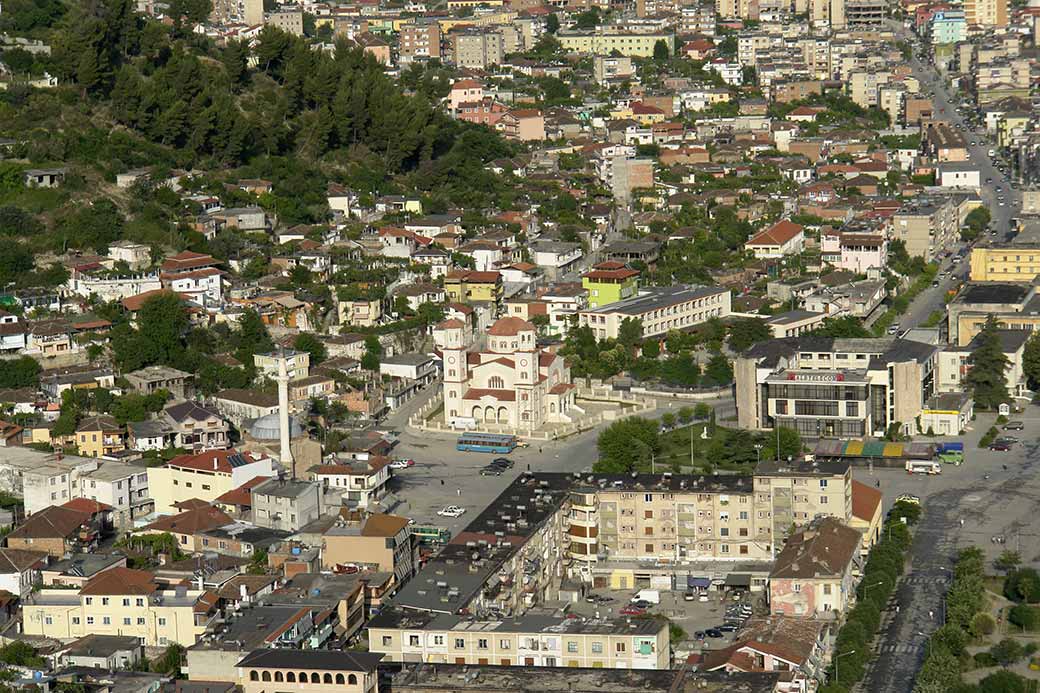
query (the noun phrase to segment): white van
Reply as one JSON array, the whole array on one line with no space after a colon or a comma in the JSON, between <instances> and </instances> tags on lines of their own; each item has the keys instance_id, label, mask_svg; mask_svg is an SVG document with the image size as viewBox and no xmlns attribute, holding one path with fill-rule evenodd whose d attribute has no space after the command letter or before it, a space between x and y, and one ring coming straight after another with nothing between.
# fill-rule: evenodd
<instances>
[{"instance_id":1,"label":"white van","mask_svg":"<svg viewBox=\"0 0 1040 693\"><path fill-rule=\"evenodd\" d=\"M913 474L930 474L932 475L941 474L941 466L938 462L932 461L907 461L905 466L908 473Z\"/></svg>"},{"instance_id":2,"label":"white van","mask_svg":"<svg viewBox=\"0 0 1040 693\"><path fill-rule=\"evenodd\" d=\"M642 589L632 597L631 602L644 601L654 604L660 604L660 594L659 590L647 589Z\"/></svg>"}]
</instances>

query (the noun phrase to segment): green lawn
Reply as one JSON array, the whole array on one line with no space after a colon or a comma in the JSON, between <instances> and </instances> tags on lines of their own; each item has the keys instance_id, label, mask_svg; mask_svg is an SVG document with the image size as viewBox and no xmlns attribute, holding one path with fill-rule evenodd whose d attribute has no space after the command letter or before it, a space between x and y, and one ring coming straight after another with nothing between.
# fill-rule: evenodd
<instances>
[{"instance_id":1,"label":"green lawn","mask_svg":"<svg viewBox=\"0 0 1040 693\"><path fill-rule=\"evenodd\" d=\"M697 423L660 435L661 453L656 459L657 471L688 471L689 466L697 473L733 472L750 475L757 460L757 456L749 432L716 426L714 435L706 439L700 438L706 424ZM650 471L648 463L642 471Z\"/></svg>"}]
</instances>

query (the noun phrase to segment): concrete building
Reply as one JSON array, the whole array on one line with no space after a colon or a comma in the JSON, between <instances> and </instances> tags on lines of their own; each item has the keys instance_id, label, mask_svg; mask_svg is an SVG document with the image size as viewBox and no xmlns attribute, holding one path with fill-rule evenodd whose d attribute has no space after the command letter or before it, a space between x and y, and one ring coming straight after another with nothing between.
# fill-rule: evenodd
<instances>
[{"instance_id":1,"label":"concrete building","mask_svg":"<svg viewBox=\"0 0 1040 693\"><path fill-rule=\"evenodd\" d=\"M216 393L210 401L210 406L218 412L237 428L241 428L246 420L254 420L266 416L278 413L278 399L277 395L250 389L227 389Z\"/></svg>"},{"instance_id":2,"label":"concrete building","mask_svg":"<svg viewBox=\"0 0 1040 693\"><path fill-rule=\"evenodd\" d=\"M1006 283L989 282L977 284L973 283L966 285L948 306L949 343L962 347L968 345L981 330L990 316L994 317L1002 329L1031 331L1040 328L1040 298L1035 287L1029 283Z\"/></svg>"},{"instance_id":3,"label":"concrete building","mask_svg":"<svg viewBox=\"0 0 1040 693\"><path fill-rule=\"evenodd\" d=\"M399 37L399 59L402 64L433 59L441 59L441 36L440 25L436 22L415 22L401 25Z\"/></svg>"},{"instance_id":4,"label":"concrete building","mask_svg":"<svg viewBox=\"0 0 1040 693\"><path fill-rule=\"evenodd\" d=\"M274 478L253 487L251 491L252 517L253 522L262 527L292 532L299 531L302 527L319 518L324 513L323 492L322 484L292 479Z\"/></svg>"},{"instance_id":5,"label":"concrete building","mask_svg":"<svg viewBox=\"0 0 1040 693\"><path fill-rule=\"evenodd\" d=\"M392 573L398 585L412 578L419 565L418 543L412 534L407 518L394 515L361 511L341 512L334 525L321 536L321 557L323 569L334 570L339 566L350 566Z\"/></svg>"},{"instance_id":6,"label":"concrete building","mask_svg":"<svg viewBox=\"0 0 1040 693\"><path fill-rule=\"evenodd\" d=\"M278 690L287 693L379 693L377 666L384 656L379 654L350 651L268 649L259 649L252 652L237 663L238 679L243 693L266 693L276 682Z\"/></svg>"},{"instance_id":7,"label":"concrete building","mask_svg":"<svg viewBox=\"0 0 1040 693\"><path fill-rule=\"evenodd\" d=\"M965 17L967 24L971 27L1005 27L1008 23L1008 0L966 0L964 4Z\"/></svg>"},{"instance_id":8,"label":"concrete building","mask_svg":"<svg viewBox=\"0 0 1040 693\"><path fill-rule=\"evenodd\" d=\"M640 33L621 31L613 27L601 27L595 30L561 30L556 34L562 48L570 52L599 55L611 55L616 53L623 56L636 57L652 57L655 45L659 41L663 41L671 53L675 44L674 34L669 32Z\"/></svg>"},{"instance_id":9,"label":"concrete building","mask_svg":"<svg viewBox=\"0 0 1040 693\"><path fill-rule=\"evenodd\" d=\"M601 85L616 81L622 81L631 77L635 74L635 68L631 57L623 56L608 56L596 55L593 59L593 72L596 82Z\"/></svg>"},{"instance_id":10,"label":"concrete building","mask_svg":"<svg viewBox=\"0 0 1040 693\"><path fill-rule=\"evenodd\" d=\"M218 612L213 606L198 608L204 591L179 587L170 591L161 587L151 572L116 567L100 574L78 590L58 589L42 589L34 594L29 602L23 605L23 633L57 639L81 638L89 634L133 636L148 647L165 647L170 644L193 645Z\"/></svg>"},{"instance_id":11,"label":"concrete building","mask_svg":"<svg viewBox=\"0 0 1040 693\"><path fill-rule=\"evenodd\" d=\"M627 267L621 262L604 262L593 266L592 270L582 274L582 287L588 292L588 308L596 308L633 297L638 289L639 271Z\"/></svg>"},{"instance_id":12,"label":"concrete building","mask_svg":"<svg viewBox=\"0 0 1040 693\"><path fill-rule=\"evenodd\" d=\"M377 455L370 455L366 460L349 459L313 466L309 471L311 478L324 484L326 492L340 492L344 507L366 509L373 505L388 492L387 484L390 478L389 458Z\"/></svg>"},{"instance_id":13,"label":"concrete building","mask_svg":"<svg viewBox=\"0 0 1040 693\"><path fill-rule=\"evenodd\" d=\"M178 399L186 399L192 397L194 393L194 375L169 367L156 365L144 368L124 374L131 387L138 392L145 395L152 394L160 390L165 390Z\"/></svg>"},{"instance_id":14,"label":"concrete building","mask_svg":"<svg viewBox=\"0 0 1040 693\"><path fill-rule=\"evenodd\" d=\"M731 313L731 296L729 288L677 285L672 287L647 287L639 290L635 297L579 312L579 326L589 326L599 339L616 339L623 320L629 319L641 321L643 337L661 336L673 329L680 330L687 329L715 317L725 317Z\"/></svg>"},{"instance_id":15,"label":"concrete building","mask_svg":"<svg viewBox=\"0 0 1040 693\"><path fill-rule=\"evenodd\" d=\"M738 423L741 428L764 430L779 425L797 430L805 438L835 437L848 439L884 434L891 425L898 424L901 432L912 435L917 433L915 420L935 390L935 373L938 362L938 348L917 342L892 338L862 339L839 339L806 336L757 344L734 361Z\"/></svg>"},{"instance_id":16,"label":"concrete building","mask_svg":"<svg viewBox=\"0 0 1040 693\"><path fill-rule=\"evenodd\" d=\"M48 553L41 551L30 551L12 548L0 548L0 589L23 600L28 596L33 589L41 583L41 576L40 569L46 565L48 560Z\"/></svg>"},{"instance_id":17,"label":"concrete building","mask_svg":"<svg viewBox=\"0 0 1040 693\"><path fill-rule=\"evenodd\" d=\"M78 479L79 488L77 497L84 498L102 503L112 508L113 520L117 527L125 528L131 526L134 519L149 514L153 507L148 488L148 476L146 467L114 462L105 462L96 469L81 474Z\"/></svg>"},{"instance_id":18,"label":"concrete building","mask_svg":"<svg viewBox=\"0 0 1040 693\"><path fill-rule=\"evenodd\" d=\"M936 381L937 391L943 393L960 393L966 390L964 381L971 369L970 356L981 345L979 335L975 335L967 345L963 346L952 345L939 354L938 369ZM1023 357L1025 345L1033 332L1017 328L1016 330L1002 330L998 332L1002 350L1008 360L1005 372L1005 383L1009 394L1015 398L1027 398L1031 395L1023 368ZM961 429L957 428L953 433L959 433Z\"/></svg>"},{"instance_id":19,"label":"concrete building","mask_svg":"<svg viewBox=\"0 0 1040 693\"><path fill-rule=\"evenodd\" d=\"M269 14L266 23L294 36L304 36L304 12L301 10L281 10Z\"/></svg>"},{"instance_id":20,"label":"concrete building","mask_svg":"<svg viewBox=\"0 0 1040 693\"><path fill-rule=\"evenodd\" d=\"M475 621L448 614L419 613L391 610L382 612L369 622L368 629L371 652L383 654L387 662L417 661L427 663L482 665L492 664L504 667L565 667L617 669L667 669L671 665L667 622L658 616L641 619L616 619L587 623L583 620L536 616L498 619L494 621Z\"/></svg>"},{"instance_id":21,"label":"concrete building","mask_svg":"<svg viewBox=\"0 0 1040 693\"><path fill-rule=\"evenodd\" d=\"M240 453L233 449L182 455L174 458L164 466L148 468L148 486L155 502L155 513L168 514L176 512L176 504L193 498L212 503L216 498L258 476L276 477L275 462L269 457L261 457L253 453Z\"/></svg>"},{"instance_id":22,"label":"concrete building","mask_svg":"<svg viewBox=\"0 0 1040 693\"><path fill-rule=\"evenodd\" d=\"M970 259L970 281L975 282L1032 282L1040 273L1040 244L1034 243L1013 243L996 245L980 244L972 248Z\"/></svg>"},{"instance_id":23,"label":"concrete building","mask_svg":"<svg viewBox=\"0 0 1040 693\"><path fill-rule=\"evenodd\" d=\"M909 255L922 257L929 262L945 251L958 239L961 220L957 203L949 199L919 199L902 207L891 218L891 240L903 240Z\"/></svg>"},{"instance_id":24,"label":"concrete building","mask_svg":"<svg viewBox=\"0 0 1040 693\"><path fill-rule=\"evenodd\" d=\"M781 220L751 238L745 245L746 250L753 253L757 259L774 259L801 253L804 249L805 241L803 227L788 220Z\"/></svg>"},{"instance_id":25,"label":"concrete building","mask_svg":"<svg viewBox=\"0 0 1040 693\"><path fill-rule=\"evenodd\" d=\"M481 29L475 29L455 34L452 38L456 66L462 68L485 69L492 65L501 64L504 54L502 36L498 33Z\"/></svg>"}]
</instances>

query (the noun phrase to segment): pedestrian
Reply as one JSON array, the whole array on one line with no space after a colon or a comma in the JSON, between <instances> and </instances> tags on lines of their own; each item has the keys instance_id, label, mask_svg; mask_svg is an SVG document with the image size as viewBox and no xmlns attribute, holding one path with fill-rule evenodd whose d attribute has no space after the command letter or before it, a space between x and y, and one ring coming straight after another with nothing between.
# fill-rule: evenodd
<instances>
[{"instance_id":1,"label":"pedestrian","mask_svg":"<svg viewBox=\"0 0 1040 693\"><path fill-rule=\"evenodd\" d=\"M529 471L531 470L531 466L529 462L527 465L527 471Z\"/></svg>"},{"instance_id":2,"label":"pedestrian","mask_svg":"<svg viewBox=\"0 0 1040 693\"><path fill-rule=\"evenodd\" d=\"M542 448L543 447L539 446L539 454L542 454Z\"/></svg>"},{"instance_id":3,"label":"pedestrian","mask_svg":"<svg viewBox=\"0 0 1040 693\"><path fill-rule=\"evenodd\" d=\"M929 613L929 618L932 620L934 620L934 611L930 610Z\"/></svg>"},{"instance_id":4,"label":"pedestrian","mask_svg":"<svg viewBox=\"0 0 1040 693\"><path fill-rule=\"evenodd\" d=\"M457 488L457 495L460 496L461 496L461 488Z\"/></svg>"},{"instance_id":5,"label":"pedestrian","mask_svg":"<svg viewBox=\"0 0 1040 693\"><path fill-rule=\"evenodd\" d=\"M899 613L900 609L900 605L898 604L895 605L895 610L897 614Z\"/></svg>"},{"instance_id":6,"label":"pedestrian","mask_svg":"<svg viewBox=\"0 0 1040 693\"><path fill-rule=\"evenodd\" d=\"M440 483L443 487L445 484L445 483L444 479L442 479L441 478Z\"/></svg>"},{"instance_id":7,"label":"pedestrian","mask_svg":"<svg viewBox=\"0 0 1040 693\"><path fill-rule=\"evenodd\" d=\"M959 522L961 527L965 526L964 525L964 519L962 518L960 518Z\"/></svg>"},{"instance_id":8,"label":"pedestrian","mask_svg":"<svg viewBox=\"0 0 1040 693\"><path fill-rule=\"evenodd\" d=\"M875 482L876 486L876 488L880 488L880 481L878 478Z\"/></svg>"}]
</instances>

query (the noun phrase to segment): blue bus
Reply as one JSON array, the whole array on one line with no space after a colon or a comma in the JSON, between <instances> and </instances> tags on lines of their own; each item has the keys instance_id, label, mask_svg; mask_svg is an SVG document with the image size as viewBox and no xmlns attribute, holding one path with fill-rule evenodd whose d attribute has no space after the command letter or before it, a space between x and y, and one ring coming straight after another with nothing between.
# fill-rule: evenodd
<instances>
[{"instance_id":1,"label":"blue bus","mask_svg":"<svg viewBox=\"0 0 1040 693\"><path fill-rule=\"evenodd\" d=\"M470 451L506 454L512 452L517 446L516 436L509 435L478 433L469 433L458 436L457 447L458 451Z\"/></svg>"}]
</instances>

